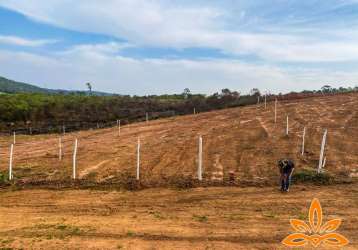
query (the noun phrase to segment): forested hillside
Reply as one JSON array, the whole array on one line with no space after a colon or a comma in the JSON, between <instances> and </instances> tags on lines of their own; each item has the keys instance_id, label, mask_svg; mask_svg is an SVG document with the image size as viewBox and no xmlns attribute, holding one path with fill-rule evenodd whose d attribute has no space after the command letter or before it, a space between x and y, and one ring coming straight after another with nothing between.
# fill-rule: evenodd
<instances>
[{"instance_id":1,"label":"forested hillside","mask_svg":"<svg viewBox=\"0 0 358 250\"><path fill-rule=\"evenodd\" d=\"M10 94L19 93L32 93L53 94L66 94L66 95L70 94L89 95L104 96L108 96L113 95L108 93L97 91L85 91L71 90L53 89L43 88L30 84L16 81L5 78L0 76L0 93L6 93ZM89 88L87 86L89 83L83 86L87 88Z\"/></svg>"},{"instance_id":2,"label":"forested hillside","mask_svg":"<svg viewBox=\"0 0 358 250\"><path fill-rule=\"evenodd\" d=\"M15 81L11 80L8 79L0 76L0 92L9 93L29 92L32 93L47 93L50 92L46 89L41 88L33 85Z\"/></svg>"}]
</instances>

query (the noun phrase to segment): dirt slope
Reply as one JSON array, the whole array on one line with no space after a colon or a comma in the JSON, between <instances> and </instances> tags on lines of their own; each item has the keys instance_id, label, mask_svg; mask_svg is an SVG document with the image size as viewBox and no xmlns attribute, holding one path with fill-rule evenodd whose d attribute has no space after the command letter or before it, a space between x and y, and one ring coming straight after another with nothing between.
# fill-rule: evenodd
<instances>
[{"instance_id":1,"label":"dirt slope","mask_svg":"<svg viewBox=\"0 0 358 250\"><path fill-rule=\"evenodd\" d=\"M77 170L78 178L93 180L100 182L106 181L117 182L135 176L137 137L141 138L141 181L148 186L161 185L165 186L169 179L196 178L197 164L198 136L202 134L204 143L203 152L204 180L209 181L220 181L228 178L229 172L233 172L238 183L274 183L277 175L276 166L277 159L288 156L296 161L298 168L316 168L318 164L320 145L324 129L328 129L327 149L326 153L327 159L326 170L334 175L351 176L358 176L358 94L352 94L297 100L278 104L278 122L274 124L274 103L269 103L266 110L263 105L229 109L199 114L140 123L122 127L120 137L117 128L103 129L66 134L63 139L64 143L64 160L58 161L58 135L18 136L15 147L14 170L15 181L60 180L69 180L72 173L72 154L74 137L79 139ZM12 137L0 137L0 169L6 171L8 167L9 145L12 141ZM300 156L303 126L307 129L305 156ZM289 116L290 131L288 138L285 134L286 115Z\"/></svg>"}]
</instances>

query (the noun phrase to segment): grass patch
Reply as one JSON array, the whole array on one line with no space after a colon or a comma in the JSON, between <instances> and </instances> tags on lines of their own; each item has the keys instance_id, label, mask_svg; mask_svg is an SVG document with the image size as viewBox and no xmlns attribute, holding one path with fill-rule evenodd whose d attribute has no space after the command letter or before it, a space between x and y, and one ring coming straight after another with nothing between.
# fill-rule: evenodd
<instances>
[{"instance_id":1,"label":"grass patch","mask_svg":"<svg viewBox=\"0 0 358 250\"><path fill-rule=\"evenodd\" d=\"M0 240L1 243L4 244L9 244L14 242L16 240L12 239L2 239L4 240Z\"/></svg>"},{"instance_id":2,"label":"grass patch","mask_svg":"<svg viewBox=\"0 0 358 250\"><path fill-rule=\"evenodd\" d=\"M0 186L2 184L6 184L8 181L8 173L4 172L0 172Z\"/></svg>"},{"instance_id":3,"label":"grass patch","mask_svg":"<svg viewBox=\"0 0 358 250\"><path fill-rule=\"evenodd\" d=\"M61 224L38 224L26 230L24 230L26 235L30 235L33 237L39 237L44 238L50 240L55 238L62 239L69 237L81 235L82 234L91 231L93 231L93 229L82 229L78 227L73 225L65 224L59 223Z\"/></svg>"},{"instance_id":4,"label":"grass patch","mask_svg":"<svg viewBox=\"0 0 358 250\"><path fill-rule=\"evenodd\" d=\"M332 184L334 180L333 176L332 176L326 172L320 173L316 173L318 172L314 169L303 168L305 169L296 170L292 176L292 181L295 183L308 183L306 182L322 185L327 185Z\"/></svg>"},{"instance_id":5,"label":"grass patch","mask_svg":"<svg viewBox=\"0 0 358 250\"><path fill-rule=\"evenodd\" d=\"M10 244L11 244L16 240L12 239L0 239L0 245L1 243L0 250L12 250L13 248L6 246Z\"/></svg>"},{"instance_id":6,"label":"grass patch","mask_svg":"<svg viewBox=\"0 0 358 250\"><path fill-rule=\"evenodd\" d=\"M134 237L136 235L135 232L129 230L129 232L128 230L126 235L129 237Z\"/></svg>"},{"instance_id":7,"label":"grass patch","mask_svg":"<svg viewBox=\"0 0 358 250\"><path fill-rule=\"evenodd\" d=\"M271 218L276 218L276 214L274 214L271 210L270 212L264 213L263 214L264 217Z\"/></svg>"},{"instance_id":8,"label":"grass patch","mask_svg":"<svg viewBox=\"0 0 358 250\"><path fill-rule=\"evenodd\" d=\"M55 228L60 231L64 232L69 235L79 235L81 232L80 228L79 228L75 226L64 224L60 224L55 227Z\"/></svg>"},{"instance_id":9,"label":"grass patch","mask_svg":"<svg viewBox=\"0 0 358 250\"><path fill-rule=\"evenodd\" d=\"M204 215L203 216L199 215L193 215L193 219L199 222L200 222L204 223L208 221L208 217Z\"/></svg>"},{"instance_id":10,"label":"grass patch","mask_svg":"<svg viewBox=\"0 0 358 250\"><path fill-rule=\"evenodd\" d=\"M165 219L165 218L160 212L156 211L150 211L147 213L151 214L154 218L159 219Z\"/></svg>"},{"instance_id":11,"label":"grass patch","mask_svg":"<svg viewBox=\"0 0 358 250\"><path fill-rule=\"evenodd\" d=\"M304 220L304 221L308 219L308 216L306 214L302 213L300 213L298 217L298 219L303 220Z\"/></svg>"}]
</instances>

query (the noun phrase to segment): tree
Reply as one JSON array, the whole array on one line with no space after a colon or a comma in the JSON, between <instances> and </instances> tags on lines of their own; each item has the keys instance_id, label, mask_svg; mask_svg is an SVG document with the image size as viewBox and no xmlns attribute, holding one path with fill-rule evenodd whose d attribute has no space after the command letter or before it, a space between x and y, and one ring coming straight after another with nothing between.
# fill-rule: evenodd
<instances>
[{"instance_id":1,"label":"tree","mask_svg":"<svg viewBox=\"0 0 358 250\"><path fill-rule=\"evenodd\" d=\"M231 91L227 88L221 90L221 95L224 96L231 96Z\"/></svg>"},{"instance_id":2,"label":"tree","mask_svg":"<svg viewBox=\"0 0 358 250\"><path fill-rule=\"evenodd\" d=\"M92 95L92 87L91 83L87 82L86 85L89 91L89 94Z\"/></svg>"},{"instance_id":3,"label":"tree","mask_svg":"<svg viewBox=\"0 0 358 250\"><path fill-rule=\"evenodd\" d=\"M261 94L258 88L254 88L250 91L250 95L253 96L261 96Z\"/></svg>"},{"instance_id":4,"label":"tree","mask_svg":"<svg viewBox=\"0 0 358 250\"><path fill-rule=\"evenodd\" d=\"M182 95L184 96L184 99L188 99L188 98L191 94L190 89L189 88L185 88Z\"/></svg>"},{"instance_id":5,"label":"tree","mask_svg":"<svg viewBox=\"0 0 358 250\"><path fill-rule=\"evenodd\" d=\"M329 85L324 85L324 87L323 85L321 89L323 93L328 93L332 92L332 87Z\"/></svg>"}]
</instances>

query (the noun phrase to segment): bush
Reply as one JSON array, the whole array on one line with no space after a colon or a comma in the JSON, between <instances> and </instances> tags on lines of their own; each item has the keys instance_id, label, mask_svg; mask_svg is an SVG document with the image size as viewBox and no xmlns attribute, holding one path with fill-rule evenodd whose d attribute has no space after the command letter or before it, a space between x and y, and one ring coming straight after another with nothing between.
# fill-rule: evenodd
<instances>
[{"instance_id":1,"label":"bush","mask_svg":"<svg viewBox=\"0 0 358 250\"><path fill-rule=\"evenodd\" d=\"M332 183L334 179L330 174L326 173L316 173L318 172L314 169L310 169L304 168L306 169L301 169L295 172L292 177L292 181L295 183L306 183L308 182L321 185L327 185Z\"/></svg>"},{"instance_id":2,"label":"bush","mask_svg":"<svg viewBox=\"0 0 358 250\"><path fill-rule=\"evenodd\" d=\"M0 172L0 185L3 184L5 184L7 182L7 178L5 173Z\"/></svg>"}]
</instances>

